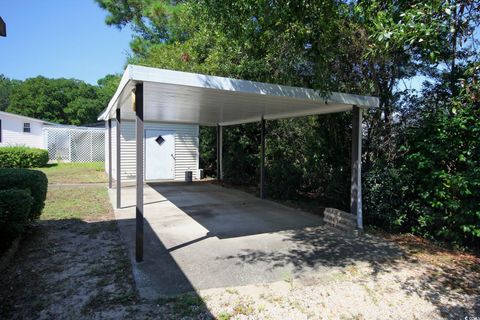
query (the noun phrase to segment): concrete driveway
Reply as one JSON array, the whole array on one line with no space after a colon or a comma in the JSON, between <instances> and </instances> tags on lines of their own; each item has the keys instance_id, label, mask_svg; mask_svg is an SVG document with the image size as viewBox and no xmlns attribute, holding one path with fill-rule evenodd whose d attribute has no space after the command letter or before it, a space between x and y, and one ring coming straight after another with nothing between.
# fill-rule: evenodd
<instances>
[{"instance_id":1,"label":"concrete driveway","mask_svg":"<svg viewBox=\"0 0 480 320\"><path fill-rule=\"evenodd\" d=\"M147 298L155 298L162 295L175 294L202 289L234 286L283 280L300 279L307 281L310 274L347 266L354 263L365 262L374 265L380 261L400 256L399 250L391 244L369 236L354 238L334 231L323 225L321 217L294 209L266 200L262 200L244 192L208 183L196 183L188 185L181 183L161 183L145 187L145 226L144 263L134 262L135 234L135 186L127 186L122 189L122 209L115 210L119 228L126 243L132 260L134 276L141 296ZM114 204L115 190L110 190L111 199Z\"/></svg>"}]
</instances>

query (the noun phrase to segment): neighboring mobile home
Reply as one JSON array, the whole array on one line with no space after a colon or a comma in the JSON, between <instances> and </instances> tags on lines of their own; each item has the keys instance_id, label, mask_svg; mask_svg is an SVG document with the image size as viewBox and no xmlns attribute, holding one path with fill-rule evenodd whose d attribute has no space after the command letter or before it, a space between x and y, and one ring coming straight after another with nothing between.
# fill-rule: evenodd
<instances>
[{"instance_id":1,"label":"neighboring mobile home","mask_svg":"<svg viewBox=\"0 0 480 320\"><path fill-rule=\"evenodd\" d=\"M105 128L81 127L70 125L64 125L24 116L0 111L0 147L5 146L24 146L44 149L48 150L49 156L49 160L53 162L59 161L66 162L81 162L104 161L105 157L105 147L104 143L105 139Z\"/></svg>"},{"instance_id":2,"label":"neighboring mobile home","mask_svg":"<svg viewBox=\"0 0 480 320\"><path fill-rule=\"evenodd\" d=\"M21 145L31 147L47 149L44 145L43 128L46 126L58 125L57 124L25 116L0 111L0 146L8 146Z\"/></svg>"}]
</instances>

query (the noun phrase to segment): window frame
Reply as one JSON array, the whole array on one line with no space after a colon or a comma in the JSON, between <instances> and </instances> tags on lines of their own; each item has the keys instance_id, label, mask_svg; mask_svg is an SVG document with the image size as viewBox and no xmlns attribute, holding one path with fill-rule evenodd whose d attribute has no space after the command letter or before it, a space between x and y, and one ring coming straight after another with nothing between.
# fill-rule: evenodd
<instances>
[{"instance_id":1,"label":"window frame","mask_svg":"<svg viewBox=\"0 0 480 320\"><path fill-rule=\"evenodd\" d=\"M31 131L31 123L29 122L24 122L23 125L23 133L29 133L30 135ZM27 125L29 126L26 126Z\"/></svg>"}]
</instances>

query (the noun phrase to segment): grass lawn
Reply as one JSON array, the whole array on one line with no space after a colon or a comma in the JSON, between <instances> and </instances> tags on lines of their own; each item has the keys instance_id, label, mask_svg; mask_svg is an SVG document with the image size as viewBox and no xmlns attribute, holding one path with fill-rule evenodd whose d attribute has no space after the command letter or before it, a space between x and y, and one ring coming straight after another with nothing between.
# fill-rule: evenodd
<instances>
[{"instance_id":1,"label":"grass lawn","mask_svg":"<svg viewBox=\"0 0 480 320\"><path fill-rule=\"evenodd\" d=\"M88 221L92 221L106 219L113 219L110 210L111 206L108 200L107 188L98 186L89 186L85 187L51 187L47 194L46 206L44 209L40 218L42 220L54 220L77 219Z\"/></svg>"},{"instance_id":2,"label":"grass lawn","mask_svg":"<svg viewBox=\"0 0 480 320\"><path fill-rule=\"evenodd\" d=\"M104 171L104 162L93 162L91 163L65 163L51 164L44 168L38 168L36 169L46 173L50 184L65 184L88 183L104 183L108 182L108 178Z\"/></svg>"}]
</instances>

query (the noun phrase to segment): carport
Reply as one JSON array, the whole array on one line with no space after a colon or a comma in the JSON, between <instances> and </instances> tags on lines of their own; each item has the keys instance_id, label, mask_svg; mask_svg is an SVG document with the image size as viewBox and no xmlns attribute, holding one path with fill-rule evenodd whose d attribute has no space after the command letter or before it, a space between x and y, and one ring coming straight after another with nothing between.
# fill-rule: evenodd
<instances>
[{"instance_id":1,"label":"carport","mask_svg":"<svg viewBox=\"0 0 480 320\"><path fill-rule=\"evenodd\" d=\"M362 124L362 109L378 106L378 98L341 93L332 93L322 95L311 89L256 82L131 65L126 68L118 87L106 110L100 115L99 120L108 121L109 189L113 187L112 166L112 118L117 120L116 149L116 207L121 209L121 177L120 136L122 120L135 120L136 134L136 238L135 255L137 263L143 260L144 218L144 121L192 124L217 127L217 168L218 178L222 180L222 130L224 126L254 122L261 122L261 133L260 194L263 199L265 195L265 122L269 120L339 112L352 111L352 164L351 187L351 213L356 216L357 229L362 230L361 156Z\"/></svg>"}]
</instances>

